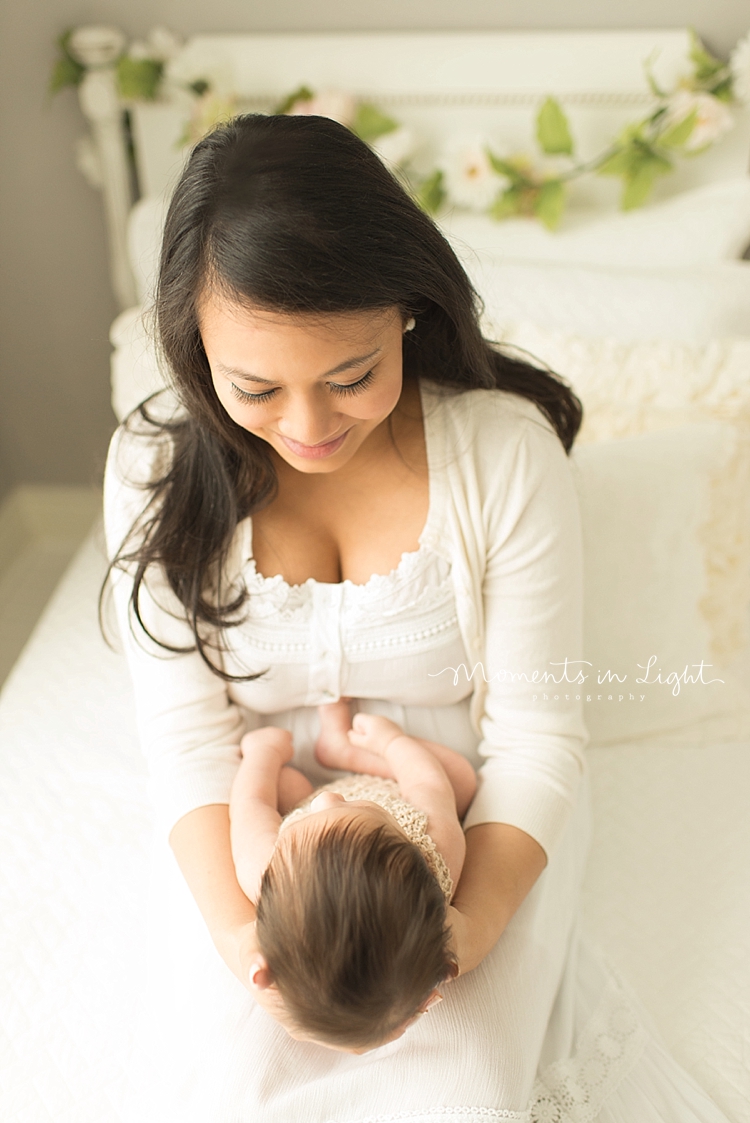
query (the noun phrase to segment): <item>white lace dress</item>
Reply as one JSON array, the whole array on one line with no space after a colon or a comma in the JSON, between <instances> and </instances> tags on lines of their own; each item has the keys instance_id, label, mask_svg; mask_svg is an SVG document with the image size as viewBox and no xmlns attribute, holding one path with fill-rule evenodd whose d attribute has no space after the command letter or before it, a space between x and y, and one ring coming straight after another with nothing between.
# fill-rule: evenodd
<instances>
[{"instance_id":1,"label":"white lace dress","mask_svg":"<svg viewBox=\"0 0 750 1123\"><path fill-rule=\"evenodd\" d=\"M541 877L496 946L477 969L444 987L445 998L399 1040L359 1057L292 1041L236 981L213 950L195 905L166 852L154 883L154 910L164 943L154 962L151 1035L144 1033L142 1097L132 1110L133 1123L363 1123L438 1123L512 1120L541 1123L727 1123L724 1117L657 1043L631 995L578 936L578 896L588 844L588 787L585 780L566 832ZM249 557L245 573L251 594L248 624L234 632L228 669L266 672L233 692L253 724L276 723L292 729L298 752L296 761L317 784L334 775L316 764L312 751L317 728L316 705L348 694L362 710L387 714L411 733L446 743L479 764L468 714L469 681L451 670L465 661L448 561L441 553L437 515L432 508L417 551L404 554L396 570L359 586L350 583L289 585L280 577L261 577Z\"/></svg>"}]
</instances>

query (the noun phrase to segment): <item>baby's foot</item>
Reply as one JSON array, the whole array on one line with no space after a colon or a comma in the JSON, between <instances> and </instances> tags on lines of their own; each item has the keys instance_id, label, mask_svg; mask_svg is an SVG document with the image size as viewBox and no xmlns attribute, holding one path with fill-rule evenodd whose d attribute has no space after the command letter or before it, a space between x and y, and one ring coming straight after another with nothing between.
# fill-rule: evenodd
<instances>
[{"instance_id":1,"label":"baby's foot","mask_svg":"<svg viewBox=\"0 0 750 1123\"><path fill-rule=\"evenodd\" d=\"M379 756L383 756L388 746L396 737L403 736L403 730L395 723L383 716L359 713L354 717L349 738L350 743L358 748Z\"/></svg>"},{"instance_id":2,"label":"baby's foot","mask_svg":"<svg viewBox=\"0 0 750 1123\"><path fill-rule=\"evenodd\" d=\"M382 756L367 751L365 746L353 743L352 738L353 734L349 700L343 698L339 702L319 707L320 721L320 733L315 746L315 755L319 762L327 768L376 775L387 778L392 778L392 772ZM356 714L354 720L356 726L360 719L369 715ZM398 727L393 727L399 732Z\"/></svg>"},{"instance_id":3,"label":"baby's foot","mask_svg":"<svg viewBox=\"0 0 750 1123\"><path fill-rule=\"evenodd\" d=\"M320 730L315 746L315 755L319 762L326 767L333 769L348 769L347 756L351 751L348 735L352 722L350 700L342 697L338 702L319 706Z\"/></svg>"}]
</instances>

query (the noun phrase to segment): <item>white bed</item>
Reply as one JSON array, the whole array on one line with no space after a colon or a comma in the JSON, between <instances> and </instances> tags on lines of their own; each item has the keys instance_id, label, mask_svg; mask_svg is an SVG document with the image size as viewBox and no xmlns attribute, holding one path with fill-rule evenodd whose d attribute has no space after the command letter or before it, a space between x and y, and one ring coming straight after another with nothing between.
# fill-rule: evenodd
<instances>
[{"instance_id":1,"label":"white bed","mask_svg":"<svg viewBox=\"0 0 750 1123\"><path fill-rule=\"evenodd\" d=\"M510 343L533 347L573 381L589 411L575 467L583 507L587 566L586 644L592 660L633 659L639 642L659 644L665 661L701 649L722 668L723 686L673 695L653 687L644 706L604 699L589 708L595 833L583 898L587 930L637 992L674 1055L736 1123L750 1123L750 835L750 699L745 688L750 679L750 527L747 434L750 428L750 267L728 257L744 235L741 172L747 164L747 136L703 169L692 189L719 195L733 181L732 232L719 219L694 242L694 259L673 263L669 250L690 227L691 206L705 216L705 196L675 195L639 215L642 253L634 258L638 223L623 227L599 212L600 235L568 242L567 258L549 238L516 247L516 261L502 260L483 219L454 217L452 234L487 301L487 316ZM3 942L0 1004L2 1117L12 1123L122 1123L133 1082L137 1016L148 997L148 948L159 936L150 925L149 870L164 855L155 842L125 660L103 643L96 621L96 598L104 567L100 530L96 529L73 562L0 696L0 787L2 807L0 890ZM114 326L113 399L119 417L161 379L137 308L125 311ZM147 289L143 246L127 265L131 291ZM231 36L223 44L246 59L269 44ZM640 57L644 42L629 41L630 58Z\"/></svg>"}]
</instances>

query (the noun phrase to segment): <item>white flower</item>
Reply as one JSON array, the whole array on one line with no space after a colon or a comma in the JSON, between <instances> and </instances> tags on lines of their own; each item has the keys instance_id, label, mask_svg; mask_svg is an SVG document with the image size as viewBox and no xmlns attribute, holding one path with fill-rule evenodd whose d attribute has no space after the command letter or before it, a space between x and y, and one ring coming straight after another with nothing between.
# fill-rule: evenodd
<instances>
[{"instance_id":1,"label":"white flower","mask_svg":"<svg viewBox=\"0 0 750 1123\"><path fill-rule=\"evenodd\" d=\"M738 42L731 54L729 62L733 80L733 94L738 101L744 104L750 104L750 32Z\"/></svg>"},{"instance_id":2,"label":"white flower","mask_svg":"<svg viewBox=\"0 0 750 1123\"><path fill-rule=\"evenodd\" d=\"M147 45L150 57L160 61L167 62L177 56L182 51L182 40L167 28L159 25L152 28L147 37Z\"/></svg>"},{"instance_id":3,"label":"white flower","mask_svg":"<svg viewBox=\"0 0 750 1123\"><path fill-rule=\"evenodd\" d=\"M291 115L316 115L330 118L348 127L353 123L356 115L356 101L352 95L332 89L322 91L311 98L295 102L287 112Z\"/></svg>"},{"instance_id":4,"label":"white flower","mask_svg":"<svg viewBox=\"0 0 750 1123\"><path fill-rule=\"evenodd\" d=\"M198 82L206 82L214 94L221 98L228 98L235 93L236 83L234 71L231 61L227 56L219 51L210 51L199 45L189 44L166 62L165 81L168 86L177 89L184 89Z\"/></svg>"},{"instance_id":5,"label":"white flower","mask_svg":"<svg viewBox=\"0 0 750 1123\"><path fill-rule=\"evenodd\" d=\"M129 57L135 60L149 59L153 57L148 44L143 40L134 40L130 45L127 52Z\"/></svg>"},{"instance_id":6,"label":"white flower","mask_svg":"<svg viewBox=\"0 0 750 1123\"><path fill-rule=\"evenodd\" d=\"M72 55L80 62L87 67L99 67L108 65L116 60L123 51L126 41L122 32L116 28L104 26L87 25L76 29L71 34L68 45Z\"/></svg>"},{"instance_id":7,"label":"white flower","mask_svg":"<svg viewBox=\"0 0 750 1123\"><path fill-rule=\"evenodd\" d=\"M396 129L379 137L371 143L371 147L386 165L393 168L404 165L413 154L415 147L415 137L411 130L403 126Z\"/></svg>"},{"instance_id":8,"label":"white flower","mask_svg":"<svg viewBox=\"0 0 750 1123\"><path fill-rule=\"evenodd\" d=\"M669 100L667 113L664 119L664 129L678 124L695 111L697 115L695 125L684 146L686 152L695 152L715 142L734 126L734 119L726 104L710 94L680 89Z\"/></svg>"},{"instance_id":9,"label":"white flower","mask_svg":"<svg viewBox=\"0 0 750 1123\"><path fill-rule=\"evenodd\" d=\"M459 205L473 210L484 211L491 205L501 188L507 185L507 180L495 172L491 165L486 152L487 142L479 138L468 140L455 141L447 149L440 163L444 176L444 184L450 200Z\"/></svg>"}]
</instances>

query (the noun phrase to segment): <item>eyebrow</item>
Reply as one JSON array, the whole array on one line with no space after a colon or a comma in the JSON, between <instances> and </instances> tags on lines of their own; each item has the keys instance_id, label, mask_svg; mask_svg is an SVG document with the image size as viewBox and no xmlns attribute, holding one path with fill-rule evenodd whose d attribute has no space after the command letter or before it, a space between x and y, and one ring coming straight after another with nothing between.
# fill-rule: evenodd
<instances>
[{"instance_id":1,"label":"eyebrow","mask_svg":"<svg viewBox=\"0 0 750 1123\"><path fill-rule=\"evenodd\" d=\"M323 378L334 376L362 365L376 357L383 351L380 347L368 354L351 358L341 363L321 376ZM217 367L225 375L245 381L251 381L266 385L277 385L279 380L269 380L235 368L227 367L218 362Z\"/></svg>"}]
</instances>

